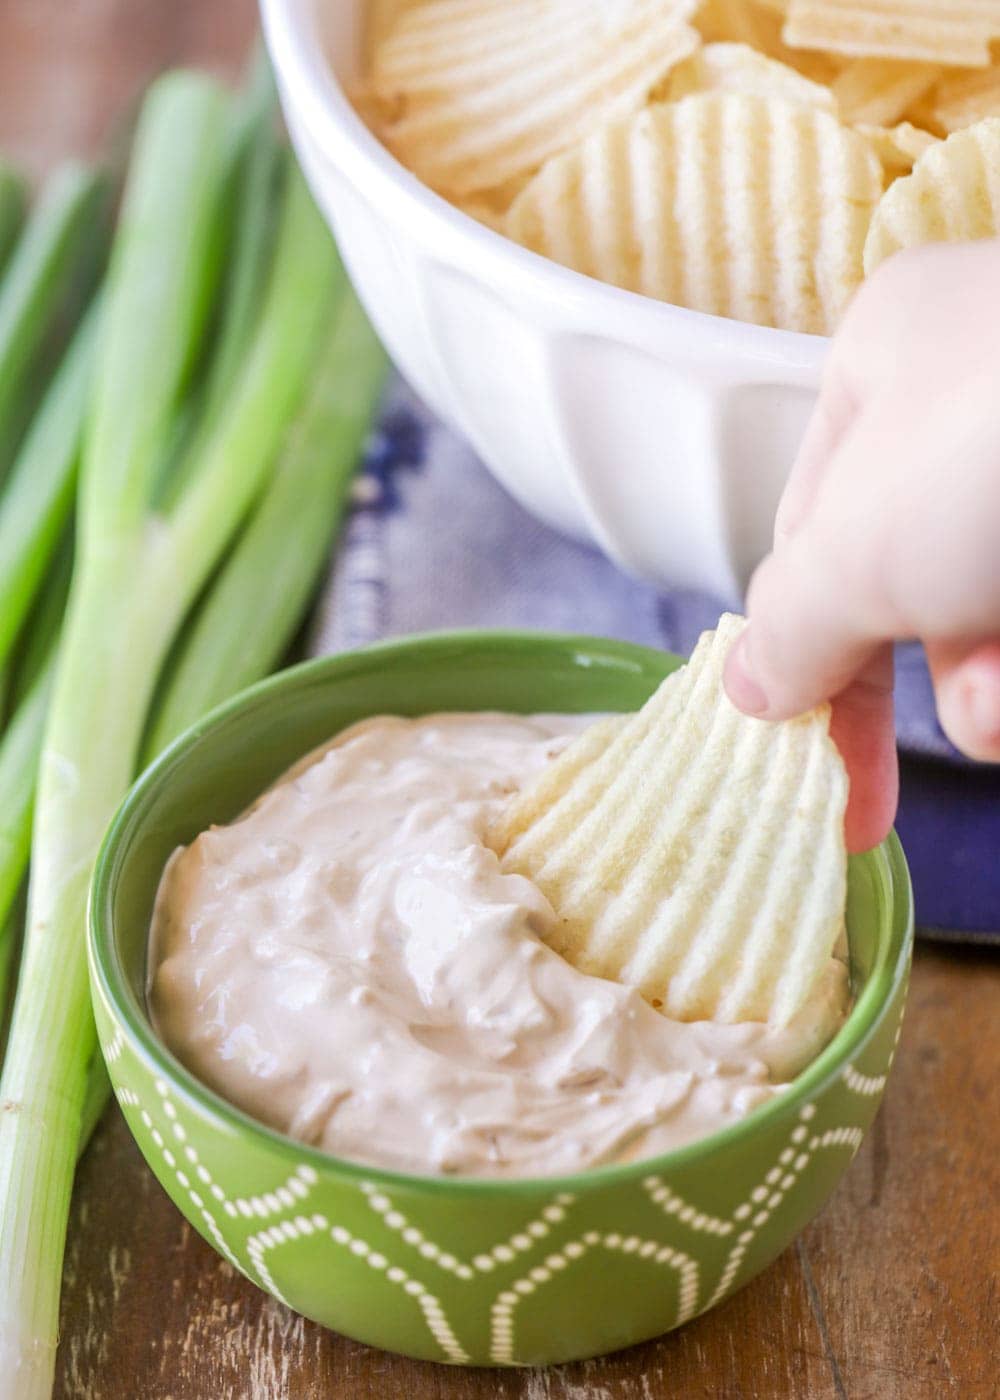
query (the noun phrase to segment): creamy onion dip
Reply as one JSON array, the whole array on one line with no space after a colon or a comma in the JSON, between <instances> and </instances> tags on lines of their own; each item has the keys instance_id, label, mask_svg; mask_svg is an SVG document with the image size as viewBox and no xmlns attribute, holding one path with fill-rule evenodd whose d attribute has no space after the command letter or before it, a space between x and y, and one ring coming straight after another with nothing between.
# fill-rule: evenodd
<instances>
[{"instance_id":1,"label":"creamy onion dip","mask_svg":"<svg viewBox=\"0 0 1000 1400\"><path fill-rule=\"evenodd\" d=\"M342 1157L404 1170L484 1176L537 1176L645 1156L682 1145L739 1119L772 1096L817 1054L843 1021L849 996L845 963L833 958L819 987L793 1023L780 1032L761 1024L679 1023L664 1017L632 989L579 972L542 942L555 913L532 881L502 871L483 835L509 794L550 760L590 718L477 713L365 720L295 767L236 822L204 832L170 859L158 891L151 937L150 1005L159 1034L187 1067L227 1099L274 1128Z\"/></svg>"}]
</instances>

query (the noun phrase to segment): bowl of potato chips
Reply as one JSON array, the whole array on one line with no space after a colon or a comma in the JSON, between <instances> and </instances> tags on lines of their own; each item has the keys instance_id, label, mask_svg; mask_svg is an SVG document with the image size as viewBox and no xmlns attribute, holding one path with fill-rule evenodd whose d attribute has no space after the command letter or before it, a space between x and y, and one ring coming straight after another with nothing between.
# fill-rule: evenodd
<instances>
[{"instance_id":1,"label":"bowl of potato chips","mask_svg":"<svg viewBox=\"0 0 1000 1400\"><path fill-rule=\"evenodd\" d=\"M994 235L1000 214L1000 6L990 0L447 0L263 0L265 26L294 143L366 307L401 370L436 411L463 433L510 492L551 525L598 544L629 571L659 582L738 595L770 542L775 507L816 396L828 340L863 279L895 251L927 242Z\"/></svg>"}]
</instances>

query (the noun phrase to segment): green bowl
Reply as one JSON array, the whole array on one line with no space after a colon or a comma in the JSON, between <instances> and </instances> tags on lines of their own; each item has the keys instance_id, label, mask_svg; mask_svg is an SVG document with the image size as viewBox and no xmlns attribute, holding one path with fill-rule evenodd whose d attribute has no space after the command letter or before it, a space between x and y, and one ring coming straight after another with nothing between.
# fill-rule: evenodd
<instances>
[{"instance_id":1,"label":"green bowl","mask_svg":"<svg viewBox=\"0 0 1000 1400\"><path fill-rule=\"evenodd\" d=\"M296 759L350 723L375 713L419 714L437 710L606 711L636 709L678 660L662 653L612 641L546 635L470 633L411 639L301 665L247 691L187 732L144 774L121 805L100 851L91 894L89 944L95 1013L108 1072L126 1120L155 1175L194 1228L248 1278L301 1313L355 1339L422 1359L477 1365L539 1365L605 1353L663 1333L722 1301L766 1266L820 1209L847 1168L876 1112L898 1036L912 947L912 894L897 838L851 862L847 916L856 1006L838 1036L791 1087L738 1124L667 1155L558 1178L505 1181L411 1176L336 1159L263 1127L203 1086L164 1047L150 1026L145 997L147 931L157 883L168 853L211 823L229 821Z\"/></svg>"}]
</instances>

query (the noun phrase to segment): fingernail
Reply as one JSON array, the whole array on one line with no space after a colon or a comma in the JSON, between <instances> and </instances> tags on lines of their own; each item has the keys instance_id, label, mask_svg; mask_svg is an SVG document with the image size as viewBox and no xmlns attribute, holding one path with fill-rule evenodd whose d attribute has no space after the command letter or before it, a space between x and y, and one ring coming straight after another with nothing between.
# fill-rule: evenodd
<instances>
[{"instance_id":1,"label":"fingernail","mask_svg":"<svg viewBox=\"0 0 1000 1400\"><path fill-rule=\"evenodd\" d=\"M746 631L738 639L731 653L725 675L726 689L732 702L744 713L754 716L762 715L768 708L768 699L755 675L750 657Z\"/></svg>"}]
</instances>

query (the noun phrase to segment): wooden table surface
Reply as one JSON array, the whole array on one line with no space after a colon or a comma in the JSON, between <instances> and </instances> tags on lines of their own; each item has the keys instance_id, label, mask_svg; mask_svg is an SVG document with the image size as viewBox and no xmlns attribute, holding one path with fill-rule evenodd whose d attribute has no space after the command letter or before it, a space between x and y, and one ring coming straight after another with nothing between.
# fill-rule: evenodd
<instances>
[{"instance_id":1,"label":"wooden table surface","mask_svg":"<svg viewBox=\"0 0 1000 1400\"><path fill-rule=\"evenodd\" d=\"M108 1111L80 1167L68 1242L56 1395L62 1400L293 1400L406 1396L413 1400L682 1400L686 1397L834 1400L983 1400L1000 1394L1000 1289L1000 1059L997 1055L1000 958L989 951L925 945L918 949L902 1042L883 1108L865 1144L825 1212L773 1266L728 1303L671 1336L610 1358L543 1371L464 1371L413 1363L347 1341L297 1317L256 1290L193 1234L146 1169L115 1109ZM0 0L0 148L40 173L63 154L92 152L114 138L144 82L161 67L188 60L231 72L245 52L256 24L252 0Z\"/></svg>"}]
</instances>

